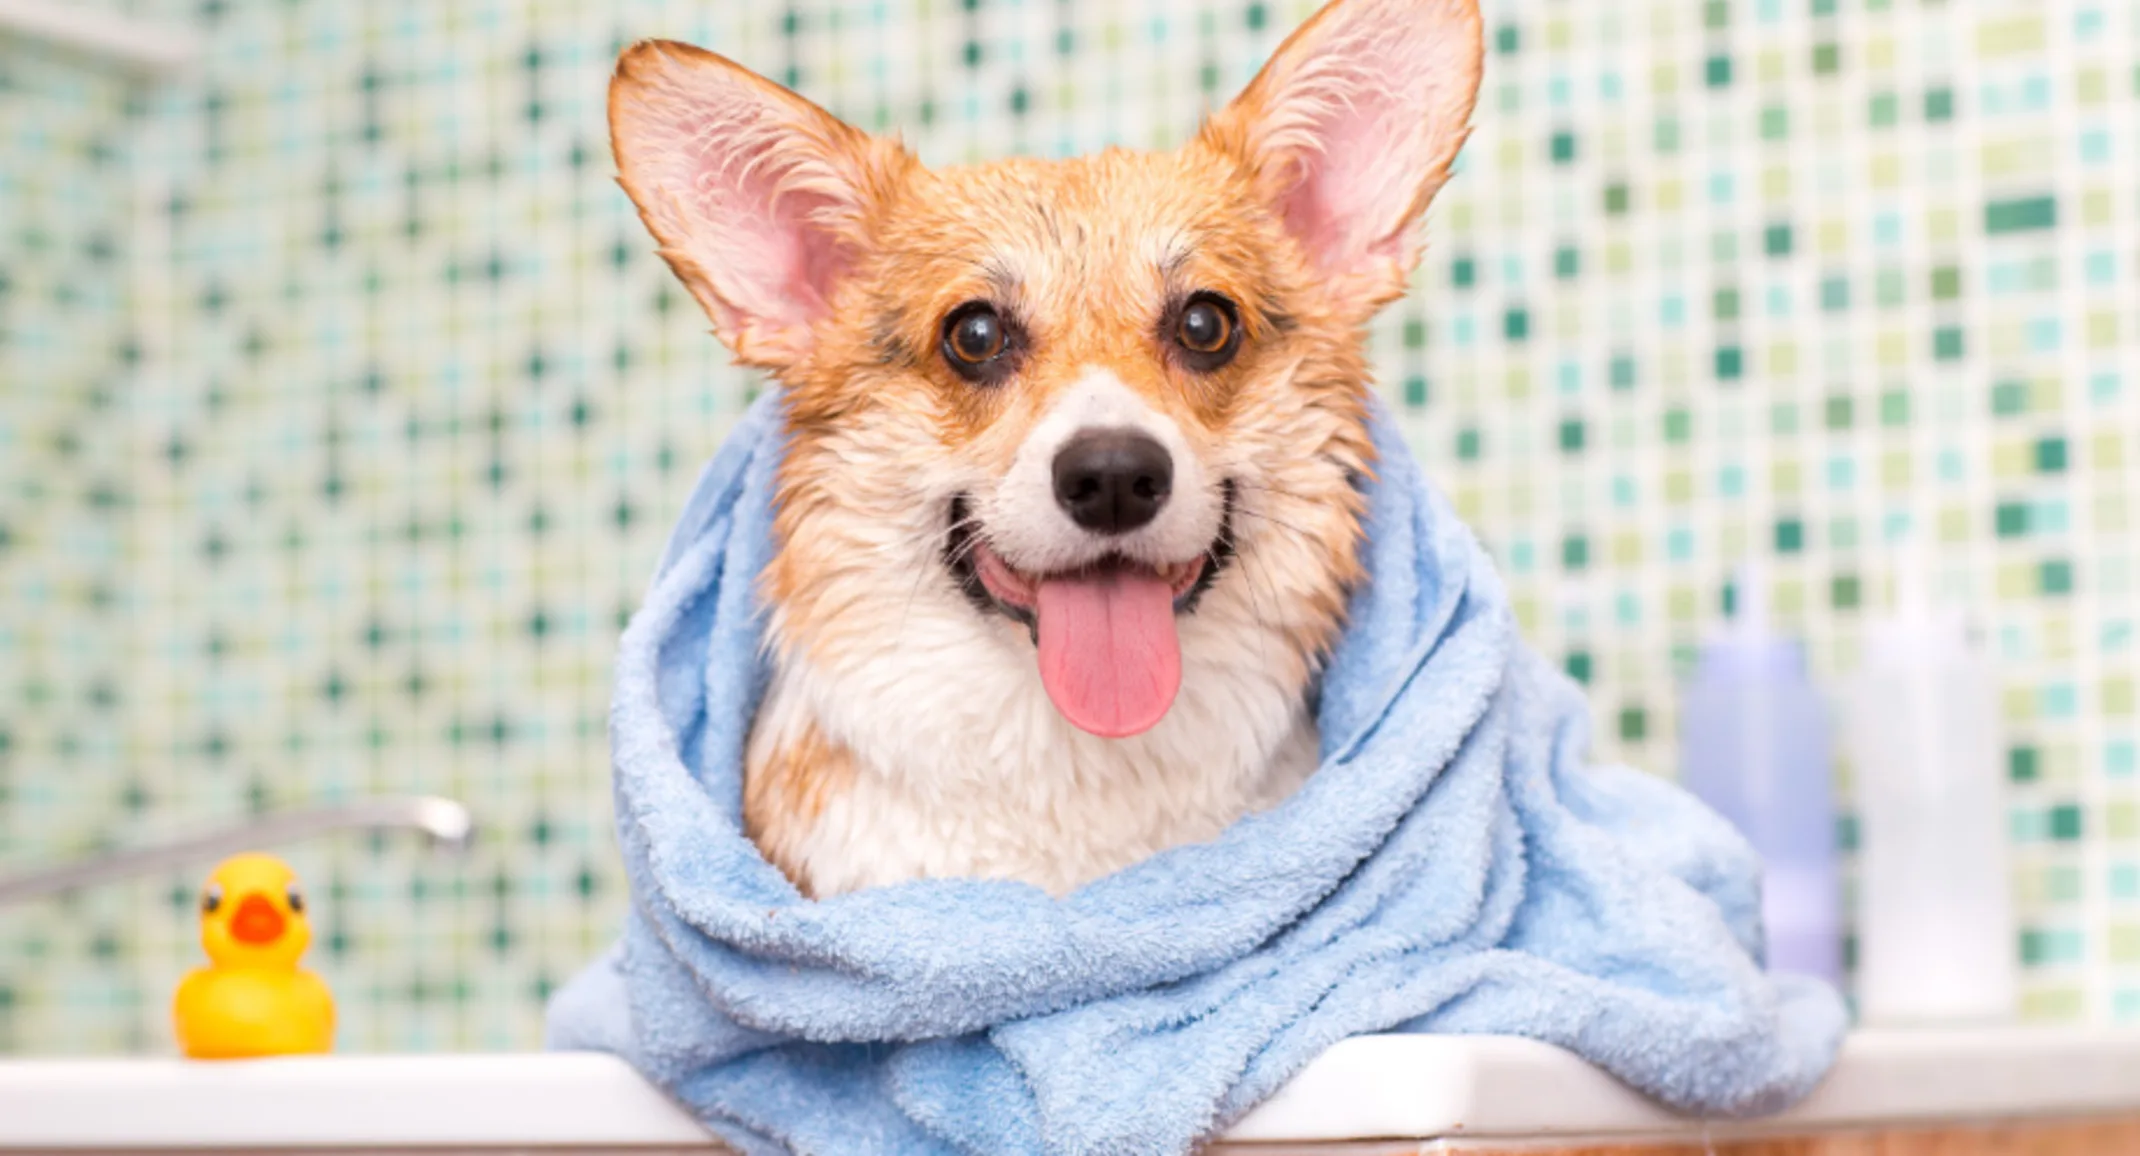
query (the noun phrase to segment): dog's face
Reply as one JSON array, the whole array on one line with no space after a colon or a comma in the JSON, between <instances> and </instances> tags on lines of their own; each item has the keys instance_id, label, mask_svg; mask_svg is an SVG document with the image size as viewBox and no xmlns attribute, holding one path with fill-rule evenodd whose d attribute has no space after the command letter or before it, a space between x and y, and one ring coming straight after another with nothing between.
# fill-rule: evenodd
<instances>
[{"instance_id":1,"label":"dog's face","mask_svg":"<svg viewBox=\"0 0 2140 1156\"><path fill-rule=\"evenodd\" d=\"M932 644L904 635L917 600L955 604L970 630L1027 647L1053 706L1076 727L1107 738L1140 734L1162 721L1183 682L1184 620L1201 611L1234 616L1282 641L1276 676L1304 683L1334 634L1356 569L1360 474L1371 468L1361 330L1375 309L1401 291L1418 254L1415 223L1463 140L1479 72L1478 18L1471 0L1339 0L1289 40L1249 89L1180 150L927 170L895 143L869 137L723 59L676 44L642 43L621 60L610 112L622 178L671 264L742 361L773 369L786 390L792 440L782 476L778 556L767 578L776 641L826 668L856 667L886 648Z\"/></svg>"}]
</instances>

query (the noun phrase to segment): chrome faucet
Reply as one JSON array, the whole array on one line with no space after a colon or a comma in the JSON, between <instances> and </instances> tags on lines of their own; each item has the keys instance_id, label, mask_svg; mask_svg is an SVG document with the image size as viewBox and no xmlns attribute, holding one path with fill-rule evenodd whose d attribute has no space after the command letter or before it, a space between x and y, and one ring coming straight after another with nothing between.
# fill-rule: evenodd
<instances>
[{"instance_id":1,"label":"chrome faucet","mask_svg":"<svg viewBox=\"0 0 2140 1156\"><path fill-rule=\"evenodd\" d=\"M249 822L153 846L116 852L13 875L0 874L0 907L58 893L343 830L413 829L422 833L435 845L454 850L464 849L473 836L472 816L463 804L442 797L412 796L369 799L331 806L273 814Z\"/></svg>"}]
</instances>

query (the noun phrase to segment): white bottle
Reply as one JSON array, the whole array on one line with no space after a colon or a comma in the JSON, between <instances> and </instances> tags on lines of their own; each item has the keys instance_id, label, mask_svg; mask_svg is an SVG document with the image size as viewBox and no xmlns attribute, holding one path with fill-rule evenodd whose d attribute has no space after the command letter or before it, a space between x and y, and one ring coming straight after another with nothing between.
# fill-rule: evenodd
<instances>
[{"instance_id":1,"label":"white bottle","mask_svg":"<svg viewBox=\"0 0 2140 1156\"><path fill-rule=\"evenodd\" d=\"M1859 827L1858 942L1858 1008L1861 1021L1874 1024L1984 1022L2011 1018L2017 1001L2016 943L1996 673L1972 647L1960 614L1935 611L1925 593L1919 568L1906 561L1898 574L1895 613L1868 625L1862 666L1844 697L1845 735L1853 772Z\"/></svg>"}]
</instances>

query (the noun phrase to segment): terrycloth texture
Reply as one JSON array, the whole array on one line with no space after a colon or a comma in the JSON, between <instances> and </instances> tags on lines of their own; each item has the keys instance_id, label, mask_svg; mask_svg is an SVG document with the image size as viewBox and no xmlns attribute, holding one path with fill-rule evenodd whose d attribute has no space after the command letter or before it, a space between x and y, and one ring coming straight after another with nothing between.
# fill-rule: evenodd
<instances>
[{"instance_id":1,"label":"terrycloth texture","mask_svg":"<svg viewBox=\"0 0 2140 1156\"><path fill-rule=\"evenodd\" d=\"M1584 767L1586 702L1570 682L1518 643L1504 592L1486 556L1378 416L1365 583L1325 679L1319 707L1324 763L1295 797L1203 844L1171 850L1058 900L1010 882L926 881L806 902L740 831L741 754L767 676L753 580L769 556L769 499L781 443L777 400L760 400L703 475L645 603L622 637L612 718L618 824L636 906L621 946L560 992L551 1011L551 1045L618 1051L746 1153L876 1154L1178 1153L1234 1120L1339 1038L1383 1030L1521 1034L1565 1046L1668 1105L1726 1116L1777 1109L1808 1090L1829 1064L1845 1024L1838 996L1815 981L1766 976L1759 967L1758 862L1731 828L1675 787L1633 770Z\"/></svg>"}]
</instances>

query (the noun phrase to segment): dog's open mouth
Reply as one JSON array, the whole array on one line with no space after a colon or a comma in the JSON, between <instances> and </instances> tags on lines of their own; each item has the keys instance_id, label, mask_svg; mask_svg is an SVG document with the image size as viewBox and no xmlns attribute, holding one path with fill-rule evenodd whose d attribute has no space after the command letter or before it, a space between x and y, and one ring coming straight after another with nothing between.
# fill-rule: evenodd
<instances>
[{"instance_id":1,"label":"dog's open mouth","mask_svg":"<svg viewBox=\"0 0 2140 1156\"><path fill-rule=\"evenodd\" d=\"M970 600L985 612L1001 613L1027 626L1035 642L1043 684L1056 708L1072 724L1101 737L1118 738L1143 733L1163 719L1179 690L1182 672L1176 617L1190 612L1232 554L1230 489L1220 532L1204 553L1184 561L1155 566L1114 555L1070 572L1027 574L1007 564L975 530L964 499L953 500L945 560Z\"/></svg>"}]
</instances>

